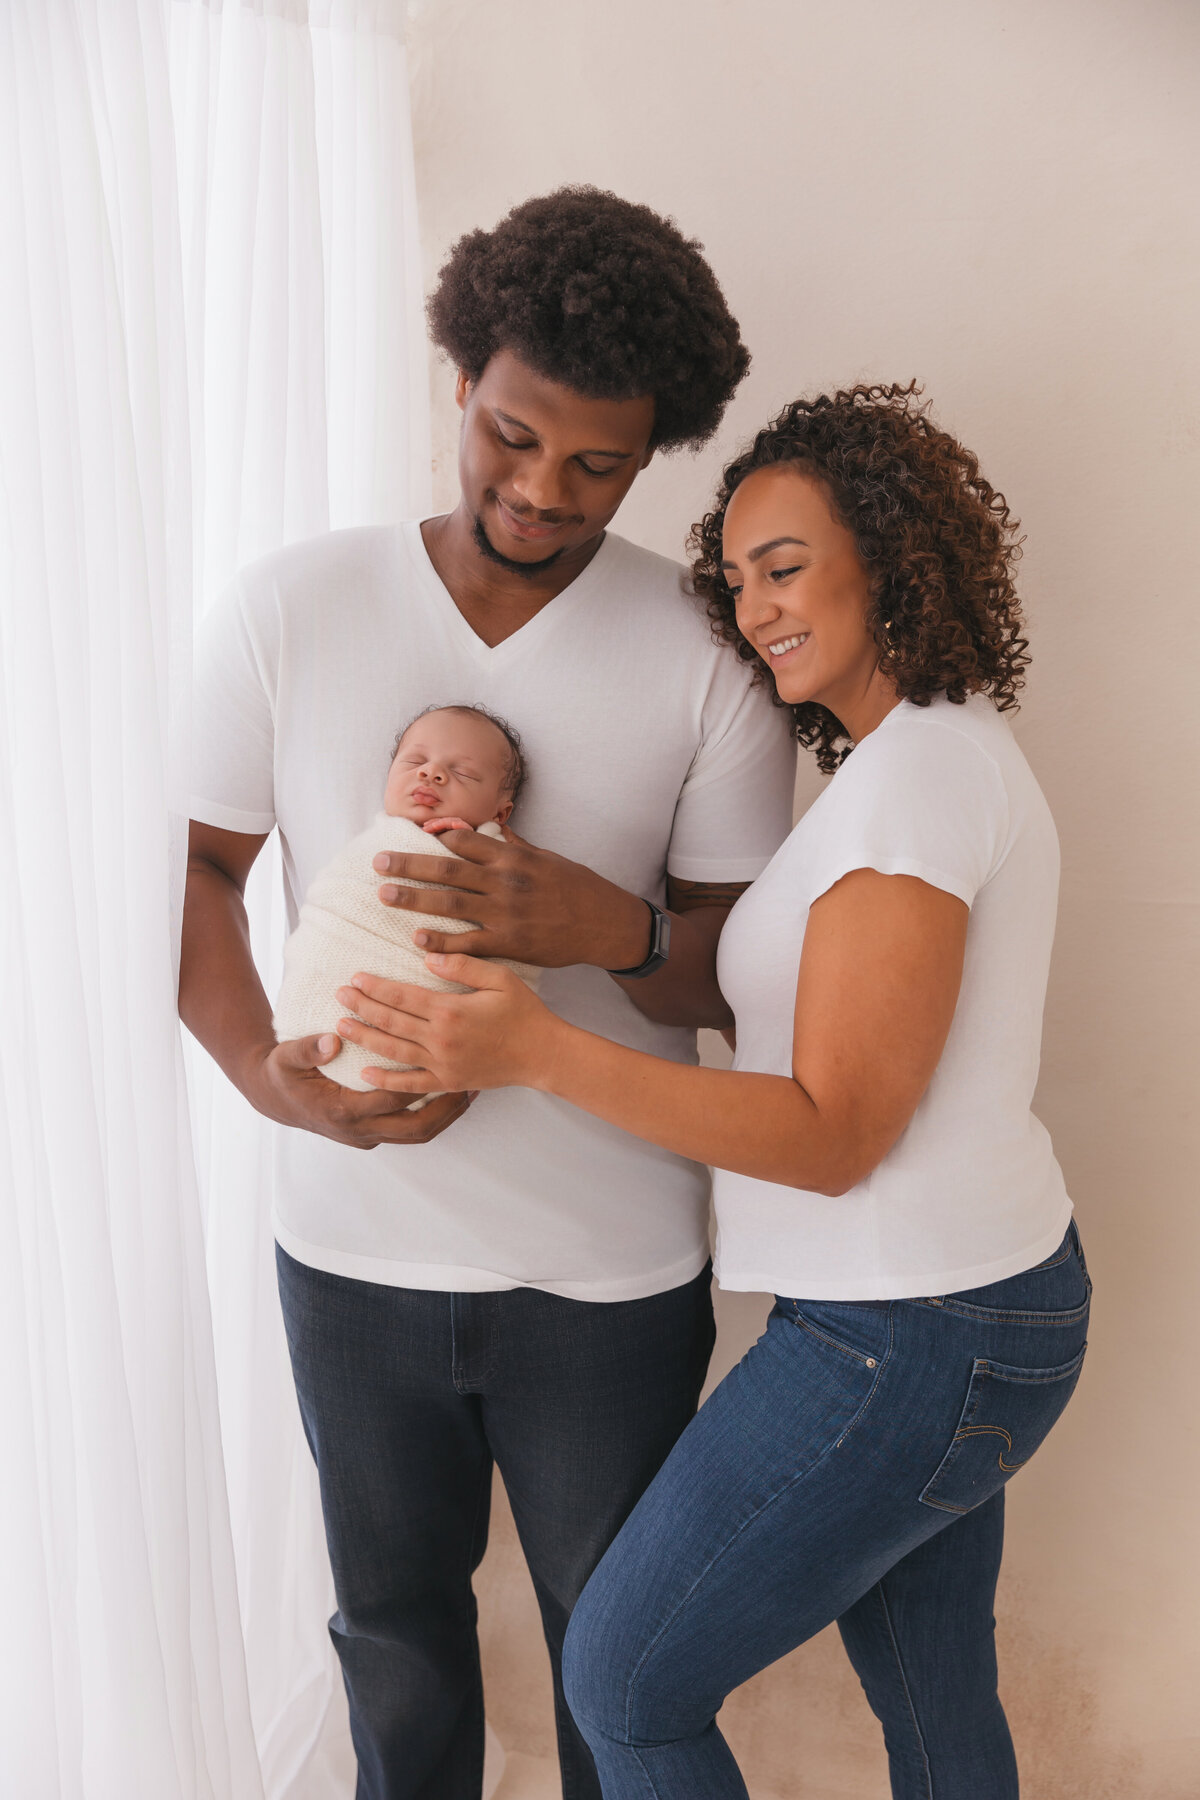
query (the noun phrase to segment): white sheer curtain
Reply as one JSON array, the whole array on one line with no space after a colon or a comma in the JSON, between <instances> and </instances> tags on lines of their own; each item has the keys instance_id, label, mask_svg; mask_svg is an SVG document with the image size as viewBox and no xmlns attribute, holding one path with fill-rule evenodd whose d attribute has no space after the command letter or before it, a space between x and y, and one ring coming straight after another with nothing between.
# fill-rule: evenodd
<instances>
[{"instance_id":1,"label":"white sheer curtain","mask_svg":"<svg viewBox=\"0 0 1200 1800\"><path fill-rule=\"evenodd\" d=\"M191 618L238 564L285 541L338 525L394 517L426 503L427 417L401 1L356 0L3 0L0 18L0 1000L0 1431L0 1570L7 1622L0 1658L0 1793L24 1799L334 1800L353 1788L340 1687L324 1631L328 1582L312 1473L300 1435L271 1279L266 1135L260 1121L195 1059L195 1156L173 998L183 876ZM256 931L268 963L277 926L268 867L254 898Z\"/></svg>"}]
</instances>

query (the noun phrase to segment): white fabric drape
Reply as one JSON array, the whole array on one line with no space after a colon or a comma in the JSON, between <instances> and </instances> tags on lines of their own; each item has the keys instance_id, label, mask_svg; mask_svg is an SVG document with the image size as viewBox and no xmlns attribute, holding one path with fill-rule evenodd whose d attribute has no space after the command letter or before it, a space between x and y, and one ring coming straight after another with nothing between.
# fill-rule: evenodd
<instances>
[{"instance_id":1,"label":"white fabric drape","mask_svg":"<svg viewBox=\"0 0 1200 1800\"><path fill-rule=\"evenodd\" d=\"M174 943L181 894L186 688L191 620L190 501L180 267L162 13L152 4L71 6L30 2L0 8L0 568L3 572L0 827L3 870L3 1232L0 1368L5 1474L0 1483L0 1554L6 1619L0 1675L0 1791L17 1797L259 1795L222 1470L202 1244L173 1005Z\"/></svg>"},{"instance_id":2,"label":"white fabric drape","mask_svg":"<svg viewBox=\"0 0 1200 1800\"><path fill-rule=\"evenodd\" d=\"M242 561L326 527L396 517L427 502L428 426L401 0L6 0L0 11L0 564L0 1077L0 1430L0 1572L8 1622L0 1657L0 1793L28 1800L336 1800L354 1785L340 1685L324 1629L329 1590L313 1473L299 1430L272 1282L266 1128L200 1058L190 1058L196 1114L194 1159L174 996L187 808L188 691L192 616ZM264 861L251 903L265 967L279 944L272 868Z\"/></svg>"}]
</instances>

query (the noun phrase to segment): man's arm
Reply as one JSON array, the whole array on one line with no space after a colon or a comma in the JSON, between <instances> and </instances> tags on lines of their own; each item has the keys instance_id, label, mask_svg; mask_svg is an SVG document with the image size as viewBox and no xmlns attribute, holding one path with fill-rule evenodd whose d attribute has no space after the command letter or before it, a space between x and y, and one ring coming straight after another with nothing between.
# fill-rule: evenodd
<instances>
[{"instance_id":1,"label":"man's arm","mask_svg":"<svg viewBox=\"0 0 1200 1800\"><path fill-rule=\"evenodd\" d=\"M232 832L191 822L182 938L179 1009L183 1022L253 1106L265 1116L364 1149L384 1143L425 1143L463 1113L469 1102L465 1094L445 1095L415 1114L405 1112L406 1096L357 1093L329 1080L318 1071L341 1050L335 1032L277 1045L272 1024L272 1010L251 955L248 921L243 898L246 880L267 836Z\"/></svg>"},{"instance_id":2,"label":"man's arm","mask_svg":"<svg viewBox=\"0 0 1200 1800\"><path fill-rule=\"evenodd\" d=\"M418 950L504 957L544 967L586 964L607 970L636 967L649 953L652 920L646 902L584 866L528 843L506 829L504 843L469 832L445 834L454 858L404 853L379 853L374 865L381 878L380 898L389 906L478 921L478 929L457 935L421 930L413 938ZM669 961L651 977L618 983L641 1012L655 1022L696 1028L729 1026L732 1018L715 982L715 948L724 917L746 884L702 884L668 879L668 906L673 918ZM392 886L386 876L436 883L441 891Z\"/></svg>"},{"instance_id":3,"label":"man's arm","mask_svg":"<svg viewBox=\"0 0 1200 1800\"><path fill-rule=\"evenodd\" d=\"M726 917L749 883L703 883L667 877L667 909L672 919L670 956L664 966L650 976L634 981L614 979L644 1015L657 1023L714 1029L731 1028L734 1018L719 989L716 976L716 947ZM646 950L649 944L649 926L645 930Z\"/></svg>"}]
</instances>

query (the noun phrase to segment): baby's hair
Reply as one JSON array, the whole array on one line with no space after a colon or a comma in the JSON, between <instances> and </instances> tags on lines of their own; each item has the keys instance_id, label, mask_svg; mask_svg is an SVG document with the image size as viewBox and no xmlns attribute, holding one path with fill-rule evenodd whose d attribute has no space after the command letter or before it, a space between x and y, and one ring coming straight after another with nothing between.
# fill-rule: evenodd
<instances>
[{"instance_id":1,"label":"baby's hair","mask_svg":"<svg viewBox=\"0 0 1200 1800\"><path fill-rule=\"evenodd\" d=\"M431 704L412 717L396 735L389 760L389 766L396 756L403 738L416 723L433 713L444 712L478 715L488 721L501 733L507 744L509 755L504 777L504 790L515 804L526 779L527 769L521 740L516 730L503 719L479 703L446 705Z\"/></svg>"}]
</instances>

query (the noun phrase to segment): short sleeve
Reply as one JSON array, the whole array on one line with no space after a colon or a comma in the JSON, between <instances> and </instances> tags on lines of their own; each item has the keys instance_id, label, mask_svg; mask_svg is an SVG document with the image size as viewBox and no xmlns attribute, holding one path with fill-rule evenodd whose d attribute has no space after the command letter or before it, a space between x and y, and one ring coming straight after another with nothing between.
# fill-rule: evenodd
<instances>
[{"instance_id":1,"label":"short sleeve","mask_svg":"<svg viewBox=\"0 0 1200 1800\"><path fill-rule=\"evenodd\" d=\"M191 815L196 821L232 831L257 835L274 828L274 660L272 632L250 615L242 585L236 581L208 610L198 628L194 656Z\"/></svg>"},{"instance_id":2,"label":"short sleeve","mask_svg":"<svg viewBox=\"0 0 1200 1800\"><path fill-rule=\"evenodd\" d=\"M788 711L774 705L767 690L751 685L746 669L730 655L719 663L703 710L701 742L677 802L668 854L667 871L680 880L712 882L751 882L762 872L791 829L797 752Z\"/></svg>"},{"instance_id":3,"label":"short sleeve","mask_svg":"<svg viewBox=\"0 0 1200 1800\"><path fill-rule=\"evenodd\" d=\"M809 814L804 863L805 898L809 906L847 873L860 868L913 876L962 900L969 907L1000 862L1010 833L1007 789L995 761L963 732L917 713L916 717L872 735L853 752Z\"/></svg>"}]
</instances>

